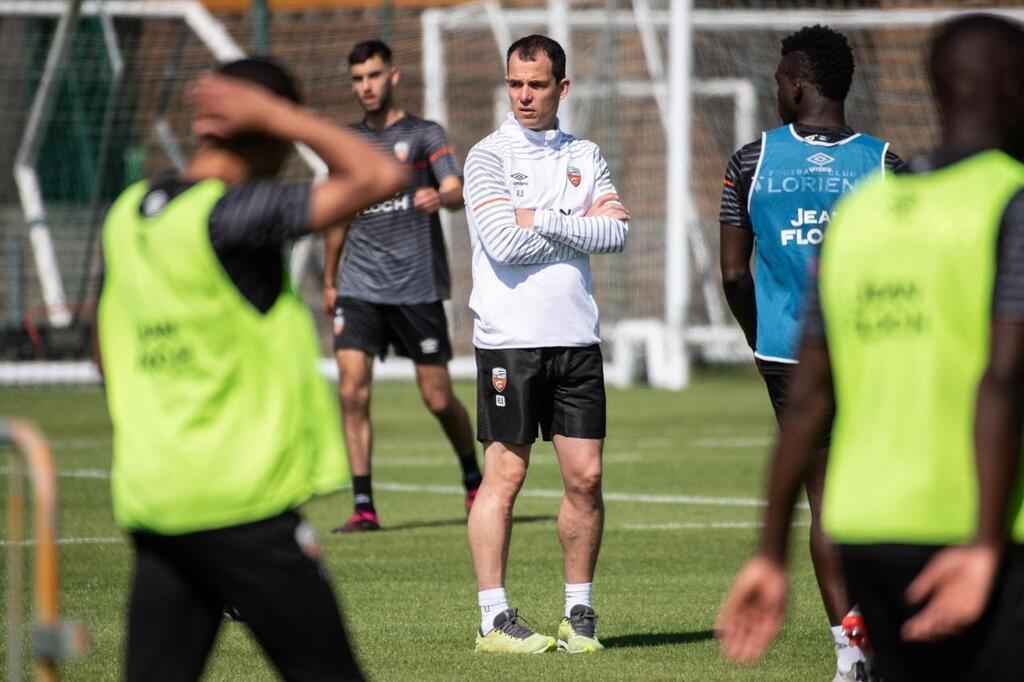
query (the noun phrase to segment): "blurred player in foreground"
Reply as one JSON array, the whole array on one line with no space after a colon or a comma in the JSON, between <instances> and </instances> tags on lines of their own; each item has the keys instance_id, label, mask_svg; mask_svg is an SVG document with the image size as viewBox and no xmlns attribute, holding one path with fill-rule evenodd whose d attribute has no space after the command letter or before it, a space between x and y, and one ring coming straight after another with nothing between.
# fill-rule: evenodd
<instances>
[{"instance_id":1,"label":"blurred player in foreground","mask_svg":"<svg viewBox=\"0 0 1024 682\"><path fill-rule=\"evenodd\" d=\"M412 171L412 182L397 194L360 212L349 224L327 231L325 242L324 306L335 322L335 345L345 438L352 472L355 511L339 531L354 532L381 528L372 497L371 464L373 433L370 418L371 385L374 356L384 357L391 344L398 355L412 359L423 401L444 429L462 468L467 510L471 508L481 481L469 415L453 392L447 365L452 356L443 301L450 297L450 280L439 209L457 209L463 206L461 170L443 129L436 123L418 118L398 107L392 94L401 77L387 45L377 40L356 44L348 58L353 91L366 116L351 128L383 152L394 157ZM344 247L340 290L336 287L338 264Z\"/></svg>"},{"instance_id":2,"label":"blurred player in foreground","mask_svg":"<svg viewBox=\"0 0 1024 682\"><path fill-rule=\"evenodd\" d=\"M724 655L744 662L757 659L781 626L787 602L785 559L792 509L805 473L814 466L818 441L828 427L834 391L838 409L824 495L823 526L837 545L850 594L860 605L876 655L875 672L885 680L1020 680L1024 653L1019 641L1024 618L1024 515L1021 505L1021 439L1024 416L1024 190L1024 32L1002 19L974 15L949 22L936 34L929 67L943 116L942 143L933 154L910 165L912 173L868 181L840 203L822 252L817 293L811 295L791 400L773 460L766 517L758 552L737 577L718 620Z\"/></svg>"},{"instance_id":3,"label":"blurred player in foreground","mask_svg":"<svg viewBox=\"0 0 1024 682\"><path fill-rule=\"evenodd\" d=\"M565 486L557 522L565 563L565 612L558 631L557 647L575 653L601 650L596 634L596 614L591 604L591 587L603 530L602 449L605 435L606 405L597 308L592 291L589 254L622 252L627 240L629 214L619 201L598 145L559 130L557 110L569 91L563 47L549 38L532 34L513 43L507 51L507 91L512 112L499 129L475 145L467 157L465 198L473 253L473 288L469 304L475 315L474 341L478 371L478 438L485 444L485 477L469 520L469 538L478 584L481 622L476 651L536 654L556 648L556 639L533 632L509 605L504 586L513 507L525 476L539 424L544 440L553 440Z\"/></svg>"},{"instance_id":4,"label":"blurred player in foreground","mask_svg":"<svg viewBox=\"0 0 1024 682\"><path fill-rule=\"evenodd\" d=\"M295 510L313 495L337 489L348 477L332 394L316 370L318 352L311 316L284 273L282 245L289 240L332 225L398 189L406 180L401 168L353 135L300 108L297 88L290 76L273 61L248 59L227 64L200 79L190 91L199 148L182 175L132 185L117 199L107 217L102 240L106 268L99 312L100 343L114 434L113 498L116 521L132 536L136 566L129 606L126 673L128 680L195 680L200 676L227 605L237 610L270 659L287 680L360 679L321 559L316 535ZM293 141L305 143L327 163L329 176L318 186L280 184L274 179L286 161Z\"/></svg>"},{"instance_id":5,"label":"blurred player in foreground","mask_svg":"<svg viewBox=\"0 0 1024 682\"><path fill-rule=\"evenodd\" d=\"M814 258L833 214L833 203L862 179L881 169L903 167L903 162L889 151L887 142L856 132L847 125L844 111L855 68L853 53L844 35L824 26L804 27L782 41L782 59L776 71L778 111L784 126L763 133L761 139L746 145L731 158L725 175L721 206L721 265L726 298L752 349L777 418L781 421L790 405L791 382L796 363L798 336L808 265ZM837 653L837 680L861 680L867 677L865 655L847 636L841 624L850 607L837 556L821 528L820 514L828 441L826 434L819 446L823 450L804 482L812 513L810 552ZM756 254L756 277L750 270L751 253Z\"/></svg>"}]
</instances>

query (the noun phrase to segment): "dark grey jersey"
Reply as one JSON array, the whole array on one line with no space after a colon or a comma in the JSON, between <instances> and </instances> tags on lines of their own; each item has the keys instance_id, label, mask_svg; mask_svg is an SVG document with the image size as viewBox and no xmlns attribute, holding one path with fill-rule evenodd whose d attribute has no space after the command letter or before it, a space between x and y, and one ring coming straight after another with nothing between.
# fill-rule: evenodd
<instances>
[{"instance_id":1,"label":"dark grey jersey","mask_svg":"<svg viewBox=\"0 0 1024 682\"><path fill-rule=\"evenodd\" d=\"M413 197L417 188L428 186L437 188L444 177L461 175L461 170L443 129L436 123L406 114L391 127L382 131L373 130L363 122L353 125L353 129L385 152L391 154L412 173L411 184L392 197L366 209L352 220L344 248L339 289L340 295L375 303L392 304L414 304L429 303L447 299L450 294L450 280L440 220L438 214L426 214L414 208Z\"/></svg>"}]
</instances>

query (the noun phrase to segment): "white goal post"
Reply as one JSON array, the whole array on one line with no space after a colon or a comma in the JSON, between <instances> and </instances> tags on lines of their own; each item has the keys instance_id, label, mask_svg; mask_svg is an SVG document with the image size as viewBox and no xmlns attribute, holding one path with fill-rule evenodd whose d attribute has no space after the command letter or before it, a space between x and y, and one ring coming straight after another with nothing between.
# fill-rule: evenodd
<instances>
[{"instance_id":1,"label":"white goal post","mask_svg":"<svg viewBox=\"0 0 1024 682\"><path fill-rule=\"evenodd\" d=\"M696 31L795 30L807 25L825 24L840 28L923 28L967 12L961 9L771 10L730 10L692 9L688 0L669 0L668 9L652 9L647 0L633 0L631 9L559 9L560 2L549 3L549 8L502 8L493 0L424 12L421 18L425 116L447 126L449 117L447 97L447 49L459 49L445 43L445 31L470 30L489 31L495 43L496 72L504 69L504 47L524 32L546 27L550 36L569 36L573 29L597 30L610 24L637 30L647 67L648 79L627 79L616 84L616 98L651 98L658 108L666 139L665 247L664 312L660 319L625 319L602 327L611 347L608 375L610 383L630 383L638 353L646 357L648 382L656 386L679 389L688 382L688 348L699 348L704 357L718 360L750 358L744 338L728 312L716 278L700 277L700 286L709 320L698 325L686 320L691 260L700 274L716 267L717 256L697 228L693 194L690 187L692 98L709 97L729 98L733 103L734 149L756 137L758 93L752 80L744 78L697 79L693 74L692 43ZM608 86L577 79L569 101L576 100L570 117L579 123L581 106ZM1024 21L1024 9L971 8L970 12L988 12ZM495 121L507 110L500 87L494 92Z\"/></svg>"},{"instance_id":2,"label":"white goal post","mask_svg":"<svg viewBox=\"0 0 1024 682\"><path fill-rule=\"evenodd\" d=\"M626 103L649 99L658 135L664 131L665 161L657 171L665 185L664 210L658 206L658 240L654 277L633 288L658 304L654 315L628 301L603 329L608 348L606 372L610 384L626 384L635 379L638 363L644 362L649 383L667 388L681 388L688 382L689 350L715 361L749 357L749 352L723 301L717 278L701 276L717 269L714 240L709 239L707 204L699 212L690 168L696 158L691 143L709 122L699 117L701 107L715 111L717 134L729 131L722 145L737 146L753 138L765 119L771 66L762 60L777 50L777 33L819 23L842 29L923 29L967 11L988 12L1024 22L1024 8L811 10L736 10L692 9L690 0L632 0L616 10L574 9L570 0L550 0L547 8L503 8L499 0L485 0L461 6L423 11L419 26L424 92L424 116L444 123L459 113L445 96L460 45L445 42L449 31L467 30L492 36L496 48L485 57L495 61L476 73L496 76L504 70L504 47L525 30L544 30L569 46L575 30L597 31L610 24L628 30L638 66L615 82L614 97ZM177 21L184 25L198 51L222 61L244 56L243 50L221 22L197 0L81 0L79 10L81 17ZM38 180L24 180L27 170L35 172L31 153L18 156L19 200L38 236L29 237L50 326L60 327L63 320L60 265L48 245L48 228ZM93 383L100 379L89 362L0 362L0 385L52 383ZM707 55L719 55L711 37L732 48L736 32L753 33L761 43L754 60L730 71L707 69ZM48 17L56 20L73 10L74 0L0 0L0 17ZM607 84L592 75L574 80L575 109L568 111L570 122L585 127L598 112L587 110L587 101L608 101ZM47 122L45 100L32 107L35 123L20 131L22 147L31 152ZM391 359L374 370L378 377L412 377L411 364ZM177 144L167 124L152 136L171 161ZM291 252L292 275L303 272L309 259L308 239ZM451 366L454 377L474 377L473 357L458 356ZM686 317L691 295L708 313L700 322ZM116 32L104 29L113 71L118 49ZM323 172L322 163L307 150L299 150L314 176ZM578 40L568 67L588 56ZM490 118L498 109L493 98L482 104ZM324 373L334 375L333 358L322 361ZM924 42L912 42L904 52L919 51ZM885 61L886 55L869 53L869 58ZM485 99L495 81L487 77ZM713 149L715 163L724 149Z\"/></svg>"}]
</instances>

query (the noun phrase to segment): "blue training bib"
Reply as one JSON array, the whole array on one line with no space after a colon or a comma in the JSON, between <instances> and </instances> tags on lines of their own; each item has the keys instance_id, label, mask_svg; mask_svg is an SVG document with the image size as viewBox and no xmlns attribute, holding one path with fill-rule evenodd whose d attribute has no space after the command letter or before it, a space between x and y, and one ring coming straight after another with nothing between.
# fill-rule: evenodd
<instances>
[{"instance_id":1,"label":"blue training bib","mask_svg":"<svg viewBox=\"0 0 1024 682\"><path fill-rule=\"evenodd\" d=\"M755 355L764 360L795 362L799 337L808 267L816 257L835 202L867 175L883 169L888 143L867 135L857 134L833 143L812 141L799 136L791 124L763 133L761 153L748 199L748 212L755 236L755 290L758 319Z\"/></svg>"}]
</instances>

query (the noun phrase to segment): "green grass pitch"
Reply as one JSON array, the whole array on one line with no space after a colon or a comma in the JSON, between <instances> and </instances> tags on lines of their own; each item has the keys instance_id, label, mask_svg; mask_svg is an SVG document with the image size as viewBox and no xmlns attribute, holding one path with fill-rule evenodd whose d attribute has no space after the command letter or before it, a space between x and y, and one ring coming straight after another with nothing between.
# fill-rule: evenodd
<instances>
[{"instance_id":1,"label":"green grass pitch","mask_svg":"<svg viewBox=\"0 0 1024 682\"><path fill-rule=\"evenodd\" d=\"M752 548L759 509L748 501L762 496L762 481L774 425L764 388L751 371L700 374L689 389L678 394L647 389L609 390L609 420L604 487L608 498L605 537L594 586L600 636L608 648L597 656L556 654L519 658L474 655L472 645L479 615L465 532L458 468L439 428L422 406L412 383L381 383L374 388L376 502L386 531L357 537L327 534L351 510L349 492L311 502L304 512L322 533L326 556L358 654L369 677L376 680L525 679L829 680L834 669L833 647L806 553L806 512L800 512L792 553L792 600L788 625L763 662L750 669L721 661L711 629L722 595ZM50 437L60 470L62 609L68 618L86 622L94 639L91 654L64 667L66 680L114 680L120 678L126 593L130 576L130 552L113 523L109 498L110 426L100 388L3 389L0 393L0 414L34 418ZM523 494L517 503L507 586L512 602L536 628L553 635L563 608L561 557L554 521L560 477L550 444L538 444ZM240 624L225 623L207 668L206 680L273 680L271 670ZM467 407L475 405L472 385L456 386Z\"/></svg>"}]
</instances>

